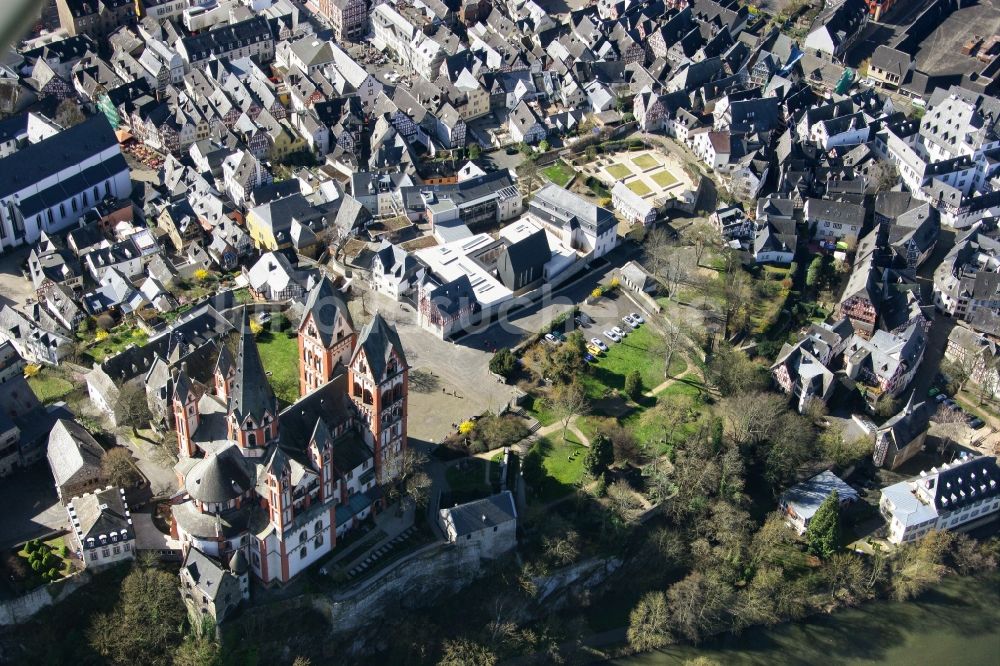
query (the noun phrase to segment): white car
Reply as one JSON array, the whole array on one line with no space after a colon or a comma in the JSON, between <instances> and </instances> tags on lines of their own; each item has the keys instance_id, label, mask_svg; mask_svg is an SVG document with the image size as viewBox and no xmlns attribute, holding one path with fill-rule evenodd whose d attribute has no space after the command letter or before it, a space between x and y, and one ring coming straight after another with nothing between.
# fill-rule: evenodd
<instances>
[{"instance_id":1,"label":"white car","mask_svg":"<svg viewBox=\"0 0 1000 666\"><path fill-rule=\"evenodd\" d=\"M637 323L637 324L641 324L645 323L645 321L641 315L637 313L634 312L629 315L633 321Z\"/></svg>"},{"instance_id":2,"label":"white car","mask_svg":"<svg viewBox=\"0 0 1000 666\"><path fill-rule=\"evenodd\" d=\"M614 342L621 342L621 336L613 330L603 330L603 335L610 340Z\"/></svg>"},{"instance_id":3,"label":"white car","mask_svg":"<svg viewBox=\"0 0 1000 666\"><path fill-rule=\"evenodd\" d=\"M639 323L634 320L630 315L627 315L622 318L623 323L624 323L631 329L638 329Z\"/></svg>"},{"instance_id":4,"label":"white car","mask_svg":"<svg viewBox=\"0 0 1000 666\"><path fill-rule=\"evenodd\" d=\"M544 337L545 341L551 344L558 344L561 342L551 333L547 333Z\"/></svg>"},{"instance_id":5,"label":"white car","mask_svg":"<svg viewBox=\"0 0 1000 666\"><path fill-rule=\"evenodd\" d=\"M614 326L611 330L613 333L617 334L620 338L624 338L627 334L622 328L618 326Z\"/></svg>"},{"instance_id":6,"label":"white car","mask_svg":"<svg viewBox=\"0 0 1000 666\"><path fill-rule=\"evenodd\" d=\"M606 344L598 338L594 337L589 342L602 351L607 353L608 349Z\"/></svg>"}]
</instances>

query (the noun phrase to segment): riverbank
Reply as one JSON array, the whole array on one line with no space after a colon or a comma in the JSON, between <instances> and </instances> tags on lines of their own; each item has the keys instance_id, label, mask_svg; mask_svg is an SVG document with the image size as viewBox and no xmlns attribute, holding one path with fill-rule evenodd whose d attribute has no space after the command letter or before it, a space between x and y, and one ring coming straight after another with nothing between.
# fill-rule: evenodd
<instances>
[{"instance_id":1,"label":"riverbank","mask_svg":"<svg viewBox=\"0 0 1000 666\"><path fill-rule=\"evenodd\" d=\"M760 664L793 666L822 663L833 664L887 664L891 666L960 663L966 666L992 666L1000 653L1000 634L996 629L1000 624L1000 574L980 578L952 576L916 598L906 602L875 601L859 607L768 628L753 628L738 636L722 636L697 646L677 646L608 662L620 666L673 666L698 657L705 657L726 665L753 665Z\"/></svg>"}]
</instances>

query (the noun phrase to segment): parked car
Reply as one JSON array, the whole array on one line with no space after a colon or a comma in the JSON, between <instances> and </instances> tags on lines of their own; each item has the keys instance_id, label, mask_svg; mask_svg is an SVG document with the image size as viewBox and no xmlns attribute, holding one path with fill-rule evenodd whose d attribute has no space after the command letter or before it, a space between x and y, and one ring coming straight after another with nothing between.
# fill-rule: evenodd
<instances>
[{"instance_id":1,"label":"parked car","mask_svg":"<svg viewBox=\"0 0 1000 666\"><path fill-rule=\"evenodd\" d=\"M626 337L627 333L622 328L618 326L613 326L615 327L612 327L611 331L618 335L621 339L622 338Z\"/></svg>"},{"instance_id":2,"label":"parked car","mask_svg":"<svg viewBox=\"0 0 1000 666\"><path fill-rule=\"evenodd\" d=\"M590 316L583 312L579 312L576 318L583 322L584 325L589 325L594 323L594 320Z\"/></svg>"},{"instance_id":3,"label":"parked car","mask_svg":"<svg viewBox=\"0 0 1000 666\"><path fill-rule=\"evenodd\" d=\"M974 429L978 429L982 428L985 424L983 420L978 417L972 417L968 422L969 426Z\"/></svg>"},{"instance_id":4,"label":"parked car","mask_svg":"<svg viewBox=\"0 0 1000 666\"><path fill-rule=\"evenodd\" d=\"M603 330L603 335L610 340L614 342L621 342L621 335L613 330Z\"/></svg>"},{"instance_id":5,"label":"parked car","mask_svg":"<svg viewBox=\"0 0 1000 666\"><path fill-rule=\"evenodd\" d=\"M597 337L593 337L590 341L591 344L596 347L602 352L606 352L608 349L607 345Z\"/></svg>"},{"instance_id":6,"label":"parked car","mask_svg":"<svg viewBox=\"0 0 1000 666\"><path fill-rule=\"evenodd\" d=\"M595 356L589 353L585 354L584 358L586 362L591 362L595 361Z\"/></svg>"},{"instance_id":7,"label":"parked car","mask_svg":"<svg viewBox=\"0 0 1000 666\"><path fill-rule=\"evenodd\" d=\"M948 400L948 395L944 393L938 393L938 394L934 396L935 401L939 403L942 403Z\"/></svg>"},{"instance_id":8,"label":"parked car","mask_svg":"<svg viewBox=\"0 0 1000 666\"><path fill-rule=\"evenodd\" d=\"M935 387L933 387L928 390L928 396L930 397L934 397L940 394L940 390Z\"/></svg>"},{"instance_id":9,"label":"parked car","mask_svg":"<svg viewBox=\"0 0 1000 666\"><path fill-rule=\"evenodd\" d=\"M258 323L263 325L271 321L272 318L270 312L260 312L256 317Z\"/></svg>"},{"instance_id":10,"label":"parked car","mask_svg":"<svg viewBox=\"0 0 1000 666\"><path fill-rule=\"evenodd\" d=\"M627 315L622 318L623 323L625 323L629 328L633 330L638 328L639 324L632 319L630 315Z\"/></svg>"},{"instance_id":11,"label":"parked car","mask_svg":"<svg viewBox=\"0 0 1000 666\"><path fill-rule=\"evenodd\" d=\"M585 323L581 317L578 316L574 318L574 323L578 326L582 328L584 327L588 327L590 325L587 323Z\"/></svg>"},{"instance_id":12,"label":"parked car","mask_svg":"<svg viewBox=\"0 0 1000 666\"><path fill-rule=\"evenodd\" d=\"M594 356L598 356L602 353L600 349L596 346L592 344L586 344L586 348L589 353Z\"/></svg>"},{"instance_id":13,"label":"parked car","mask_svg":"<svg viewBox=\"0 0 1000 666\"><path fill-rule=\"evenodd\" d=\"M556 336L551 333L547 333L544 337L545 341L551 344L559 344L560 342Z\"/></svg>"},{"instance_id":14,"label":"parked car","mask_svg":"<svg viewBox=\"0 0 1000 666\"><path fill-rule=\"evenodd\" d=\"M551 334L555 337L557 341L561 343L566 341L565 335L558 331L552 331Z\"/></svg>"},{"instance_id":15,"label":"parked car","mask_svg":"<svg viewBox=\"0 0 1000 666\"><path fill-rule=\"evenodd\" d=\"M634 312L629 315L632 319L634 321L638 323L638 324L642 324L646 322L645 321L644 318L638 313Z\"/></svg>"}]
</instances>

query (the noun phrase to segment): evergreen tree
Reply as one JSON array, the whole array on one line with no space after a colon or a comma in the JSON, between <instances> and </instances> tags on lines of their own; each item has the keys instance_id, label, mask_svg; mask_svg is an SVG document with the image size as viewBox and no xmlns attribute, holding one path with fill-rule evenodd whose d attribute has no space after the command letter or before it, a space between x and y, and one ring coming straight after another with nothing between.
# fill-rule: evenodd
<instances>
[{"instance_id":1,"label":"evergreen tree","mask_svg":"<svg viewBox=\"0 0 1000 666\"><path fill-rule=\"evenodd\" d=\"M808 266L805 280L807 286L812 287L816 286L822 274L823 268L823 261L821 256L817 255Z\"/></svg>"},{"instance_id":2,"label":"evergreen tree","mask_svg":"<svg viewBox=\"0 0 1000 666\"><path fill-rule=\"evenodd\" d=\"M642 387L641 375L638 370L633 370L626 375L624 387L625 392L631 399L637 399L641 393Z\"/></svg>"},{"instance_id":3,"label":"evergreen tree","mask_svg":"<svg viewBox=\"0 0 1000 666\"><path fill-rule=\"evenodd\" d=\"M597 435L591 442L589 450L584 460L584 465L587 470L592 476L597 477L601 475L614 461L614 453L611 441L605 435Z\"/></svg>"},{"instance_id":4,"label":"evergreen tree","mask_svg":"<svg viewBox=\"0 0 1000 666\"><path fill-rule=\"evenodd\" d=\"M813 554L823 559L827 559L839 549L840 539L840 531L839 496L835 489L822 503L809 523L806 534L808 551Z\"/></svg>"},{"instance_id":5,"label":"evergreen tree","mask_svg":"<svg viewBox=\"0 0 1000 666\"><path fill-rule=\"evenodd\" d=\"M490 371L506 378L513 372L516 366L516 358L509 348L500 348L494 355L489 363L489 367Z\"/></svg>"}]
</instances>

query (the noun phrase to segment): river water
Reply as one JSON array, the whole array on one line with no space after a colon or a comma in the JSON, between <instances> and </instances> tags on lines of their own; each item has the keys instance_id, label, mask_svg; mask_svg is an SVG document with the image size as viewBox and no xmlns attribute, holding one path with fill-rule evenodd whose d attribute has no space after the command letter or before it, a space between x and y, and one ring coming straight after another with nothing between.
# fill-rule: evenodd
<instances>
[{"instance_id":1,"label":"river water","mask_svg":"<svg viewBox=\"0 0 1000 666\"><path fill-rule=\"evenodd\" d=\"M675 647L614 661L619 666L673 666L699 656L711 658L726 666L757 664L777 665L886 664L893 666L955 665L968 666L1000 666L1000 575L981 579L952 577L915 600L906 603L880 602L767 629L749 630L740 636L720 638L696 647Z\"/></svg>"}]
</instances>

